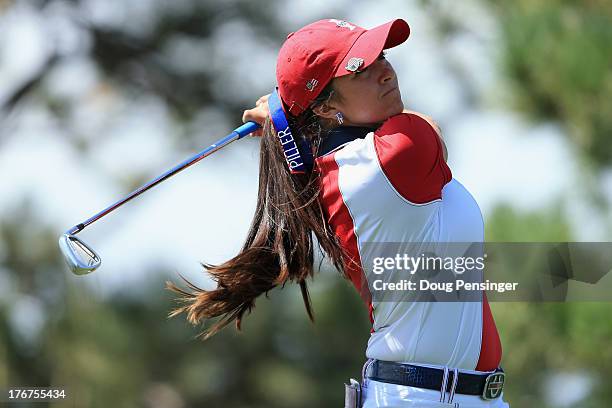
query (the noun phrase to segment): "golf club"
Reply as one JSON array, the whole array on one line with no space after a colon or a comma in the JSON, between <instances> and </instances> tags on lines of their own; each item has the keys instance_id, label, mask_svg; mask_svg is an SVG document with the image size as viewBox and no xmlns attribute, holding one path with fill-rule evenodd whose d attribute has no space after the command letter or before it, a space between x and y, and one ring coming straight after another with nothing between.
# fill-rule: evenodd
<instances>
[{"instance_id":1,"label":"golf club","mask_svg":"<svg viewBox=\"0 0 612 408\"><path fill-rule=\"evenodd\" d=\"M200 152L169 170L153 180L137 189L124 198L96 214L82 223L76 225L65 232L59 239L59 246L69 267L74 274L79 275L84 275L92 272L100 266L101 262L101 258L93 249L80 239L75 236L89 225L113 211L129 201L179 172L192 165L234 141L242 138L260 128L260 125L254 122L247 122L233 131L231 133Z\"/></svg>"}]
</instances>

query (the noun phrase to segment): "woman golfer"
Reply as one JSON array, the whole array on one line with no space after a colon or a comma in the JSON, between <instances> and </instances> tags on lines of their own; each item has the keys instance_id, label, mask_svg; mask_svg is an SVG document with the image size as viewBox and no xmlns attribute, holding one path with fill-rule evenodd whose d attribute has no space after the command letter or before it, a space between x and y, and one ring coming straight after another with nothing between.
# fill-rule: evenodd
<instances>
[{"instance_id":1,"label":"woman golfer","mask_svg":"<svg viewBox=\"0 0 612 408\"><path fill-rule=\"evenodd\" d=\"M501 342L486 298L480 291L478 301L460 302L407 301L401 298L374 295L371 256L382 243L439 243L483 241L483 222L479 207L468 191L453 177L446 161L446 151L437 126L426 116L405 110L394 69L385 58L384 50L402 44L411 33L408 24L400 18L369 30L342 20L328 19L314 22L287 36L277 58L277 90L257 100L256 107L243 113L243 121L256 121L262 125L258 202L246 243L238 255L219 266L207 266L219 287L208 292L192 285L193 294L171 286L183 294L186 305L176 310L174 315L185 311L193 324L218 316L220 320L205 333L208 337L233 321L239 329L244 313L250 311L258 296L289 281L300 284L307 313L313 318L305 279L313 276L313 235L336 268L353 283L369 311L372 327L361 381L346 385L346 407L509 407L503 400L504 373L500 368Z\"/></svg>"}]
</instances>

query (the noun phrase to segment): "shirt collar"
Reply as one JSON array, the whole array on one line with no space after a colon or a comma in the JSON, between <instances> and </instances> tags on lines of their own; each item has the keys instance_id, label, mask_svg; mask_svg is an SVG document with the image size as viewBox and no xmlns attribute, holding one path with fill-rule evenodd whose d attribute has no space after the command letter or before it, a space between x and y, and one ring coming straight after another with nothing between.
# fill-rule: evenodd
<instances>
[{"instance_id":1,"label":"shirt collar","mask_svg":"<svg viewBox=\"0 0 612 408\"><path fill-rule=\"evenodd\" d=\"M377 129L375 128L356 126L338 126L328 132L321 142L317 152L317 157L325 155L345 144L359 138L364 138L369 133Z\"/></svg>"}]
</instances>

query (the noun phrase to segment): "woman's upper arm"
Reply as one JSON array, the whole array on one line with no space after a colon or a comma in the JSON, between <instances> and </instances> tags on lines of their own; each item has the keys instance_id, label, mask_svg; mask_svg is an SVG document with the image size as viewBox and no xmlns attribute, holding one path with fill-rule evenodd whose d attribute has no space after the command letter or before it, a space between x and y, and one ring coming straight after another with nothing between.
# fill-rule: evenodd
<instances>
[{"instance_id":1,"label":"woman's upper arm","mask_svg":"<svg viewBox=\"0 0 612 408\"><path fill-rule=\"evenodd\" d=\"M416 115L420 117L429 123L433 129L434 129L438 136L442 145L445 162L447 160L448 154L445 142L441 135L441 130L439 126L431 117L421 113L404 109L402 113L406 113Z\"/></svg>"}]
</instances>

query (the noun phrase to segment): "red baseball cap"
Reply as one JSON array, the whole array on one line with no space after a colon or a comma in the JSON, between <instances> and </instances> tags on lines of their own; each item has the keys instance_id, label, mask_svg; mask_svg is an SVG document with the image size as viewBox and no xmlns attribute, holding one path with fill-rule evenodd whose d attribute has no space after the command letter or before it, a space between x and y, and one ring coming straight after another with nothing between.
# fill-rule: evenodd
<instances>
[{"instance_id":1,"label":"red baseball cap","mask_svg":"<svg viewBox=\"0 0 612 408\"><path fill-rule=\"evenodd\" d=\"M409 25L403 19L397 19L368 30L348 22L336 19L326 19L314 22L288 35L278 54L276 72L279 94L284 104L284 109L293 115L298 115L306 110L310 104L333 78L342 76L365 68L375 61L383 50L394 47L406 41L410 33Z\"/></svg>"}]
</instances>

